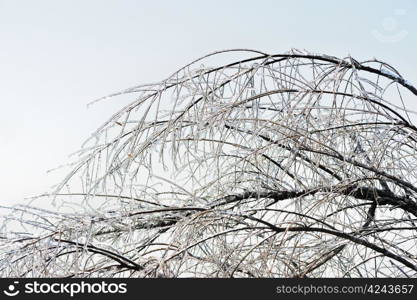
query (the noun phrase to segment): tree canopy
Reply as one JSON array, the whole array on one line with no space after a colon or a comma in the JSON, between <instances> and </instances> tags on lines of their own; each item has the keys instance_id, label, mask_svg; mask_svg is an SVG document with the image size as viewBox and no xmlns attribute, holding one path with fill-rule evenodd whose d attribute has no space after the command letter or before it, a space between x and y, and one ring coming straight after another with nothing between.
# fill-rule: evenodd
<instances>
[{"instance_id":1,"label":"tree canopy","mask_svg":"<svg viewBox=\"0 0 417 300\"><path fill-rule=\"evenodd\" d=\"M9 208L3 220L0 261L0 274L4 277L338 277L417 277L417 130L404 103L416 100L417 91L393 66L375 59L360 62L351 57L341 58L295 50L282 54L269 54L253 50L235 49L213 53L191 62L161 82L136 86L109 96L131 95L132 102L118 111L86 141L71 166L72 170L53 192L39 197L55 203L54 209L44 209L34 205L19 205Z\"/></svg>"}]
</instances>

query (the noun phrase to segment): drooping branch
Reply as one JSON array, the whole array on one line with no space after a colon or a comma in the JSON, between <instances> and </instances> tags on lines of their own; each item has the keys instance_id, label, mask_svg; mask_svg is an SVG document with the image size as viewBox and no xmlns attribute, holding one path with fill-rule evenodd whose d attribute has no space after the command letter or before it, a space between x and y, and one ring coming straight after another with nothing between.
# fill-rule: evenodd
<instances>
[{"instance_id":1,"label":"drooping branch","mask_svg":"<svg viewBox=\"0 0 417 300\"><path fill-rule=\"evenodd\" d=\"M88 139L76 156L67 175L55 190L36 199L31 204L9 208L2 221L0 268L1 276L46 277L50 276L223 277L304 277L417 276L417 129L412 121L411 113L403 103L415 100L417 89L389 64L376 60L360 62L350 57L339 58L293 50L283 54L268 54L261 51L237 49L213 53L191 62L160 83L140 85L109 96L134 95L133 101L118 111ZM56 208L40 208L49 198Z\"/></svg>"}]
</instances>

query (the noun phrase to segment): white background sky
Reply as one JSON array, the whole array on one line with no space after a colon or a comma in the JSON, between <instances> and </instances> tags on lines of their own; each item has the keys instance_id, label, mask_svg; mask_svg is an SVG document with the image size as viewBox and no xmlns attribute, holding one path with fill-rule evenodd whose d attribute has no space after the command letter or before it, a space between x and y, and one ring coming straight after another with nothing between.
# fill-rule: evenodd
<instances>
[{"instance_id":1,"label":"white background sky","mask_svg":"<svg viewBox=\"0 0 417 300\"><path fill-rule=\"evenodd\" d=\"M47 191L50 186L58 182L63 174L45 172L69 160L67 155L77 150L85 139L121 105L117 98L105 103L95 105L87 109L86 104L94 99L137 84L161 80L186 63L212 51L231 48L253 48L272 53L284 52L293 47L343 57L349 54L360 60L375 57L392 64L412 83L417 84L417 17L417 1L309 1L213 1L148 1L113 1L101 0L43 1L0 0L0 172L0 204L9 204Z\"/></svg>"}]
</instances>

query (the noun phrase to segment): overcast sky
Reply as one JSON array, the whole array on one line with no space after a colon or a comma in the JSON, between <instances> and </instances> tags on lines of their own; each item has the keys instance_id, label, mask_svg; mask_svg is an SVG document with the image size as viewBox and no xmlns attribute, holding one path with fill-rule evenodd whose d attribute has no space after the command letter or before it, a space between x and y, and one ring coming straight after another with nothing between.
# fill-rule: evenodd
<instances>
[{"instance_id":1,"label":"overcast sky","mask_svg":"<svg viewBox=\"0 0 417 300\"><path fill-rule=\"evenodd\" d=\"M159 81L189 61L212 51L231 48L253 48L272 53L286 52L293 47L343 57L349 54L360 60L375 57L392 64L412 83L417 83L417 31L417 1L253 1L179 1L108 1L102 0L42 1L0 0L0 168L1 204L9 204L42 193L61 179L62 173L46 173L46 171L68 161L68 155L78 149L83 141L122 104L118 98L87 108L87 103L101 96L141 83Z\"/></svg>"}]
</instances>

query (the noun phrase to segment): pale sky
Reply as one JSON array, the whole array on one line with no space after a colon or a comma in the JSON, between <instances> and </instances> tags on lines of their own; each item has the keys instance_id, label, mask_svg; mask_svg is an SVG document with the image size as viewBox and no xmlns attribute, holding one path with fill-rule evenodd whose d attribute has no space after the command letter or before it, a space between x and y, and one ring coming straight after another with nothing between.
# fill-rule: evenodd
<instances>
[{"instance_id":1,"label":"pale sky","mask_svg":"<svg viewBox=\"0 0 417 300\"><path fill-rule=\"evenodd\" d=\"M82 142L123 103L118 98L86 108L86 104L94 99L137 84L161 80L189 61L213 51L232 48L250 48L272 53L286 52L292 47L342 57L351 55L359 60L376 57L393 65L413 84L417 84L417 17L417 1L407 1L239 1L140 1L74 0L70 1L42 0L0 0L0 167L1 205L14 203L25 198L45 192L62 178L63 172L49 173L45 172L67 162L69 154L79 149Z\"/></svg>"}]
</instances>

